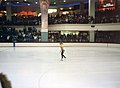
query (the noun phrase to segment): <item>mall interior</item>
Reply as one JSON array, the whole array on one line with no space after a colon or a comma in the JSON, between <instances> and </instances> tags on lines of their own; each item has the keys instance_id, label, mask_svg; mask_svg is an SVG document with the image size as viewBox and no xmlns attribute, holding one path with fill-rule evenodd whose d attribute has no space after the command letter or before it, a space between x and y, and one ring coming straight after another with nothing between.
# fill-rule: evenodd
<instances>
[{"instance_id":1,"label":"mall interior","mask_svg":"<svg viewBox=\"0 0 120 88\"><path fill-rule=\"evenodd\" d=\"M47 8L42 5L46 5L45 4L41 5L41 0L1 0L0 5L0 41L1 43L8 42L14 42L12 41L19 42L50 42L54 43L58 42L85 43L120 43L120 25L119 27L120 19L120 0L49 0L42 0L47 2L46 4Z\"/></svg>"}]
</instances>

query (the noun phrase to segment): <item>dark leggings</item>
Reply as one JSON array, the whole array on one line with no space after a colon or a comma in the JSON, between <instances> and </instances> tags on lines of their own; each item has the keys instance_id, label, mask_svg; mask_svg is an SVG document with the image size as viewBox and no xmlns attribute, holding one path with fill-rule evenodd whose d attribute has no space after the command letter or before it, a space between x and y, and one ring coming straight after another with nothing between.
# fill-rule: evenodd
<instances>
[{"instance_id":1,"label":"dark leggings","mask_svg":"<svg viewBox=\"0 0 120 88\"><path fill-rule=\"evenodd\" d=\"M65 59L66 58L64 54L64 50L62 50L61 54L62 60L64 56Z\"/></svg>"}]
</instances>

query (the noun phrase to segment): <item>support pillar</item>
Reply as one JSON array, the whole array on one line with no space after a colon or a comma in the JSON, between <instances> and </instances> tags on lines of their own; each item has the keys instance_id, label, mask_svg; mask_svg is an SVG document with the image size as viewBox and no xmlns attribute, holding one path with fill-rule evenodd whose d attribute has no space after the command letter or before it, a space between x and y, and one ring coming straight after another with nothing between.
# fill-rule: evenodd
<instances>
[{"instance_id":1,"label":"support pillar","mask_svg":"<svg viewBox=\"0 0 120 88\"><path fill-rule=\"evenodd\" d=\"M8 1L6 7L7 17L7 21L12 21L12 17L10 16L12 16L11 9L11 3L9 2Z\"/></svg>"},{"instance_id":2,"label":"support pillar","mask_svg":"<svg viewBox=\"0 0 120 88\"><path fill-rule=\"evenodd\" d=\"M50 0L40 0L40 4L41 16L41 41L43 42L47 42L48 40L48 9L50 4Z\"/></svg>"},{"instance_id":3,"label":"support pillar","mask_svg":"<svg viewBox=\"0 0 120 88\"><path fill-rule=\"evenodd\" d=\"M95 18L95 0L89 0L89 15L88 13L89 16ZM94 42L95 40L95 30L94 32L93 28L91 28L91 30L89 32L90 38L90 42ZM90 19L90 21L91 21L91 17ZM92 22L92 23L93 23L94 22ZM92 27L92 24L91 26ZM90 22L90 23L91 23L91 22Z\"/></svg>"},{"instance_id":4,"label":"support pillar","mask_svg":"<svg viewBox=\"0 0 120 88\"><path fill-rule=\"evenodd\" d=\"M89 16L93 16L91 17L95 18L95 0L89 0Z\"/></svg>"},{"instance_id":5,"label":"support pillar","mask_svg":"<svg viewBox=\"0 0 120 88\"><path fill-rule=\"evenodd\" d=\"M90 42L94 42L95 40L95 31L94 30L90 30L89 32L90 38Z\"/></svg>"}]
</instances>

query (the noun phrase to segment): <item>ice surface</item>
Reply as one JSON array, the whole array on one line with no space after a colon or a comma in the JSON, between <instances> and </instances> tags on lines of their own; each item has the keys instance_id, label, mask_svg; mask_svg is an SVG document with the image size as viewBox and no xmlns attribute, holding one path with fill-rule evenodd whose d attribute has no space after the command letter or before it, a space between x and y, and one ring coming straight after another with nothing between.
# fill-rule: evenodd
<instances>
[{"instance_id":1,"label":"ice surface","mask_svg":"<svg viewBox=\"0 0 120 88\"><path fill-rule=\"evenodd\" d=\"M120 48L90 47L65 47L65 54L67 58L63 60L65 61L60 61L60 48L58 47L8 47L0 47L0 72L7 74L9 80L11 80L12 86L14 88L120 88Z\"/></svg>"}]
</instances>

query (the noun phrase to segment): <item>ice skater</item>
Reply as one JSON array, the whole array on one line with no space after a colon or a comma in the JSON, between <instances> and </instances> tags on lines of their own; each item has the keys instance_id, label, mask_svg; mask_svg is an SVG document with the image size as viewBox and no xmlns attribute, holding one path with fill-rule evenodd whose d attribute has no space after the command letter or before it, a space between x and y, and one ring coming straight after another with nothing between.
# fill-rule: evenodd
<instances>
[{"instance_id":1,"label":"ice skater","mask_svg":"<svg viewBox=\"0 0 120 88\"><path fill-rule=\"evenodd\" d=\"M60 45L61 51L60 50L61 54L61 60L62 62L64 57L65 59L66 57L64 54L65 50L63 48L63 43L61 41Z\"/></svg>"}]
</instances>

